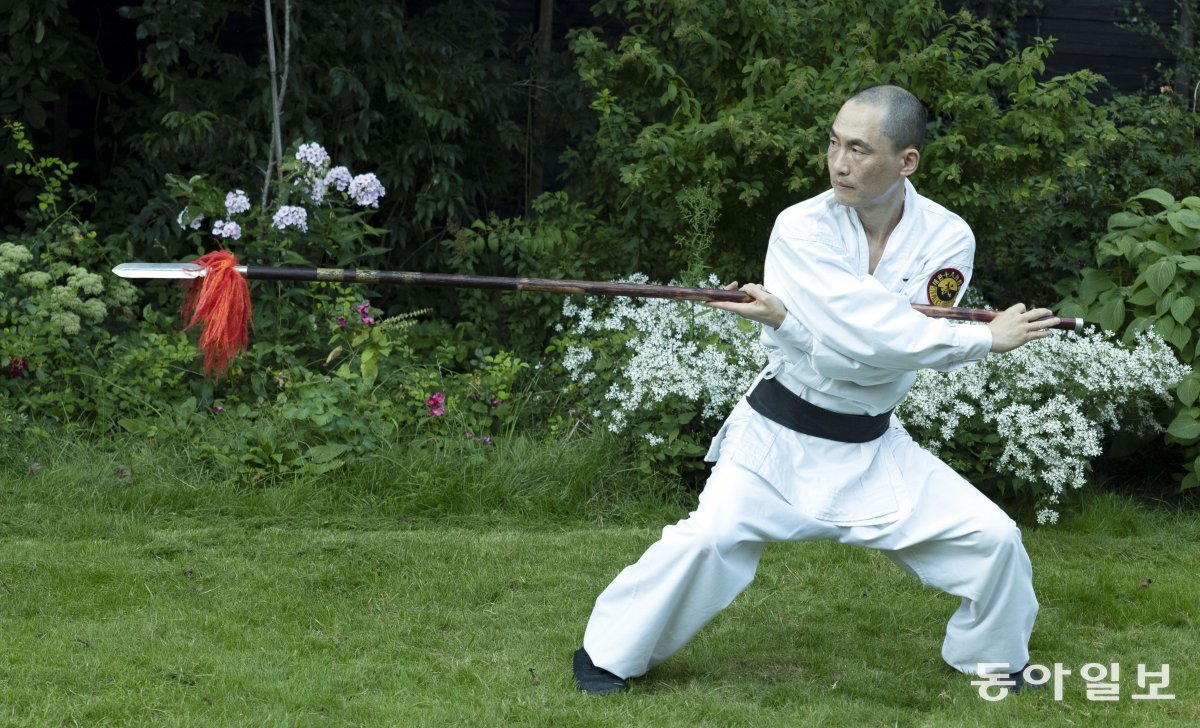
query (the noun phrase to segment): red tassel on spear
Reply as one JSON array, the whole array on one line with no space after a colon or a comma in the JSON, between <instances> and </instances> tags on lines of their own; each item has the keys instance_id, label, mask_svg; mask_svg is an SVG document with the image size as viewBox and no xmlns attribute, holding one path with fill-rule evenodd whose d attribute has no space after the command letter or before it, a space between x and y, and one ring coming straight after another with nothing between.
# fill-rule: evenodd
<instances>
[{"instance_id":1,"label":"red tassel on spear","mask_svg":"<svg viewBox=\"0 0 1200 728\"><path fill-rule=\"evenodd\" d=\"M753 299L744 292L720 289L692 288L647 284L532 278L518 278L370 270L242 266L229 251L218 250L185 264L126 263L116 266L112 272L124 278L170 278L191 280L183 306L187 329L199 323L204 327L198 344L204 354L206 374L220 376L239 352L246 349L251 310L247 279L389 284L545 292L573 294L665 298L681 300L749 302ZM998 315L998 311L913 304L914 309L930 317L988 323ZM1078 332L1083 330L1083 319L1060 317L1060 321L1054 328Z\"/></svg>"},{"instance_id":2,"label":"red tassel on spear","mask_svg":"<svg viewBox=\"0 0 1200 728\"><path fill-rule=\"evenodd\" d=\"M223 249L208 253L192 262L203 269L203 275L184 283L182 314L185 332L200 323L201 331L198 346L204 356L204 370L206 375L217 379L225 372L233 359L248 347L248 327L252 324L249 288L246 280L236 268L239 260L231 253Z\"/></svg>"}]
</instances>

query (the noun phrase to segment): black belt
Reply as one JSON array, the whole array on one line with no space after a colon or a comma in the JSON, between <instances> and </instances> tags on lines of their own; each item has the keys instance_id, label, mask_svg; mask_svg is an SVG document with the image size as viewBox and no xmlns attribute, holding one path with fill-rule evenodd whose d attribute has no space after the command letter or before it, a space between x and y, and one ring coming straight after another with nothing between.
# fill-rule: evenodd
<instances>
[{"instance_id":1,"label":"black belt","mask_svg":"<svg viewBox=\"0 0 1200 728\"><path fill-rule=\"evenodd\" d=\"M783 426L800 433L831 440L852 443L865 443L882 436L889 427L891 411L876 415L845 414L824 409L805 400L788 389L774 378L763 378L748 395L747 400L751 407L761 415Z\"/></svg>"}]
</instances>

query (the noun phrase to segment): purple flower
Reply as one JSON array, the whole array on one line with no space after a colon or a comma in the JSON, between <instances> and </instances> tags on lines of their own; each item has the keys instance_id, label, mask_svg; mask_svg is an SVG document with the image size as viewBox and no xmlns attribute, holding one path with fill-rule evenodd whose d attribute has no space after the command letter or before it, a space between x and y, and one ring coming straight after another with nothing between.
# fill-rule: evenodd
<instances>
[{"instance_id":1,"label":"purple flower","mask_svg":"<svg viewBox=\"0 0 1200 728\"><path fill-rule=\"evenodd\" d=\"M304 208L296 206L282 206L274 215L272 225L279 230L284 230L290 227L295 227L307 233L307 213Z\"/></svg>"},{"instance_id":2,"label":"purple flower","mask_svg":"<svg viewBox=\"0 0 1200 728\"><path fill-rule=\"evenodd\" d=\"M223 407L219 405L215 404L211 406L211 411L218 414L222 412L223 411Z\"/></svg>"},{"instance_id":3,"label":"purple flower","mask_svg":"<svg viewBox=\"0 0 1200 728\"><path fill-rule=\"evenodd\" d=\"M347 168L343 166L333 167L325 176L324 183L326 187L331 186L335 187L338 191L345 192L349 187L352 180L351 174Z\"/></svg>"},{"instance_id":4,"label":"purple flower","mask_svg":"<svg viewBox=\"0 0 1200 728\"><path fill-rule=\"evenodd\" d=\"M491 445L493 444L493 440L491 436L485 436L481 438L481 440L486 445Z\"/></svg>"},{"instance_id":5,"label":"purple flower","mask_svg":"<svg viewBox=\"0 0 1200 728\"><path fill-rule=\"evenodd\" d=\"M362 316L359 322L363 325L368 326L374 325L376 321L373 317L369 316Z\"/></svg>"},{"instance_id":6,"label":"purple flower","mask_svg":"<svg viewBox=\"0 0 1200 728\"><path fill-rule=\"evenodd\" d=\"M356 310L361 316L365 316L369 315L369 301L360 304L356 306Z\"/></svg>"},{"instance_id":7,"label":"purple flower","mask_svg":"<svg viewBox=\"0 0 1200 728\"><path fill-rule=\"evenodd\" d=\"M323 202L326 190L326 186L321 178L309 178L307 186L302 189L317 206ZM297 186L302 186L298 181Z\"/></svg>"},{"instance_id":8,"label":"purple flower","mask_svg":"<svg viewBox=\"0 0 1200 728\"><path fill-rule=\"evenodd\" d=\"M505 404L505 402L497 398L493 398L490 403L492 407L497 407Z\"/></svg>"},{"instance_id":9,"label":"purple flower","mask_svg":"<svg viewBox=\"0 0 1200 728\"><path fill-rule=\"evenodd\" d=\"M425 403L429 410L431 416L435 417L439 417L443 415L445 411L444 402L445 404L445 395L441 392L437 392L426 399Z\"/></svg>"},{"instance_id":10,"label":"purple flower","mask_svg":"<svg viewBox=\"0 0 1200 728\"><path fill-rule=\"evenodd\" d=\"M468 441L474 440L475 436L473 432L469 430L465 431L465 436Z\"/></svg>"},{"instance_id":11,"label":"purple flower","mask_svg":"<svg viewBox=\"0 0 1200 728\"><path fill-rule=\"evenodd\" d=\"M358 205L365 207L378 207L378 200L386 194L385 189L373 173L369 173L355 176L349 184L348 193Z\"/></svg>"},{"instance_id":12,"label":"purple flower","mask_svg":"<svg viewBox=\"0 0 1200 728\"><path fill-rule=\"evenodd\" d=\"M214 225L212 233L217 236L236 240L240 239L242 232L240 225L236 222L230 221L218 220Z\"/></svg>"},{"instance_id":13,"label":"purple flower","mask_svg":"<svg viewBox=\"0 0 1200 728\"><path fill-rule=\"evenodd\" d=\"M250 201L244 190L238 189L226 194L225 205L229 217L246 212L250 209Z\"/></svg>"},{"instance_id":14,"label":"purple flower","mask_svg":"<svg viewBox=\"0 0 1200 728\"><path fill-rule=\"evenodd\" d=\"M300 145L295 157L299 161L304 162L316 169L322 169L328 165L330 161L330 157L327 151L318 143L313 142Z\"/></svg>"},{"instance_id":15,"label":"purple flower","mask_svg":"<svg viewBox=\"0 0 1200 728\"><path fill-rule=\"evenodd\" d=\"M338 316L336 320L337 326L343 328L347 326L347 319L343 316Z\"/></svg>"}]
</instances>

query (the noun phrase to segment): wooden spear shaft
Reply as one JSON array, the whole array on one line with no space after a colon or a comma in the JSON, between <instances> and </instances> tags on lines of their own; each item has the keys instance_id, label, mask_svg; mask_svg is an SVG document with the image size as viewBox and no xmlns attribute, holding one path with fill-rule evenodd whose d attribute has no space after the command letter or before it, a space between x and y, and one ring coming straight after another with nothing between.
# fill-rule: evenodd
<instances>
[{"instance_id":1,"label":"wooden spear shaft","mask_svg":"<svg viewBox=\"0 0 1200 728\"><path fill-rule=\"evenodd\" d=\"M719 301L746 303L754 300L746 293L721 289L695 288L649 284L558 279L488 276L352 269L306 268L238 265L233 268L248 279L261 280L320 281L352 284L357 283L523 291L606 296L620 296L698 301ZM173 278L194 279L204 275L204 268L194 264L161 264L131 263L117 266L113 273L128 278ZM985 323L995 318L999 312L990 310L913 304L914 309L930 317ZM1083 329L1083 319L1061 317L1060 323L1054 328L1077 332Z\"/></svg>"}]
</instances>

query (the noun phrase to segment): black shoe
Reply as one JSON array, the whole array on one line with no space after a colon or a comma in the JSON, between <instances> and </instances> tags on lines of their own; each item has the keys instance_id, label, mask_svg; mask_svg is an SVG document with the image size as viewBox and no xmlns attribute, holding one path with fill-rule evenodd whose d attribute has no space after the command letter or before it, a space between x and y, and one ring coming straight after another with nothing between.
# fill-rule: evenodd
<instances>
[{"instance_id":1,"label":"black shoe","mask_svg":"<svg viewBox=\"0 0 1200 728\"><path fill-rule=\"evenodd\" d=\"M1025 680L1024 672L1030 666L1026 665L1022 670L1008 674L1008 680L1013 681L1014 685L1008 689L1013 694L1022 692L1040 689L1044 687L1046 683L1030 683Z\"/></svg>"},{"instance_id":2,"label":"black shoe","mask_svg":"<svg viewBox=\"0 0 1200 728\"><path fill-rule=\"evenodd\" d=\"M629 685L627 681L608 671L596 666L584 649L581 648L574 653L573 666L574 677L581 692L598 695L604 695L629 691Z\"/></svg>"}]
</instances>

